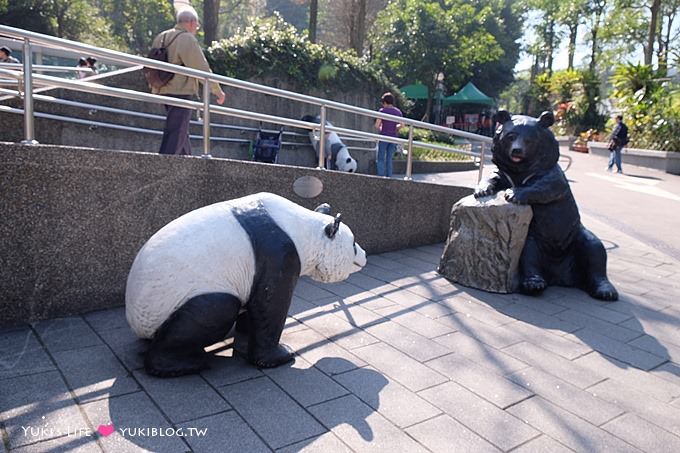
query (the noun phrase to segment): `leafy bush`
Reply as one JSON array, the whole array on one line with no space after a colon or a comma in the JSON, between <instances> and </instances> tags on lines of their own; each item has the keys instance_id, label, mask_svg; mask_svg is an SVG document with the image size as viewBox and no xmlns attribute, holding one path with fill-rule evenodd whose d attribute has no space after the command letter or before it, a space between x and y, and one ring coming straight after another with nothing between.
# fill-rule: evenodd
<instances>
[{"instance_id":1,"label":"leafy bush","mask_svg":"<svg viewBox=\"0 0 680 453\"><path fill-rule=\"evenodd\" d=\"M449 162L454 161L464 161L472 159L468 156L463 154L453 152L449 152L418 147L413 147L413 160ZM406 160L406 155L400 153L395 156L395 160ZM444 146L450 145L447 143L435 143Z\"/></svg>"},{"instance_id":2,"label":"leafy bush","mask_svg":"<svg viewBox=\"0 0 680 453\"><path fill-rule=\"evenodd\" d=\"M297 90L308 91L316 87L329 92L356 90L358 86L372 94L378 99L386 91L392 92L398 100L398 105L404 106L408 105L397 87L391 83L377 67L358 57L350 51L344 51L321 44L311 43L306 37L299 34L294 26L287 23L277 14L266 18L254 18L242 32L213 44L207 51L207 57L214 72L240 79L276 77L289 81Z\"/></svg>"}]
</instances>

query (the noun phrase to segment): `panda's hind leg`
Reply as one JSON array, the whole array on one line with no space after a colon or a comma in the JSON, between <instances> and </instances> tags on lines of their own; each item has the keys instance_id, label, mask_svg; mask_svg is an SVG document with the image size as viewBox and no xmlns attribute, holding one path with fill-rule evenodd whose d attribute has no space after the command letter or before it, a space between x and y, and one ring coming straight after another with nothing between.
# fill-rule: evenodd
<instances>
[{"instance_id":1,"label":"panda's hind leg","mask_svg":"<svg viewBox=\"0 0 680 453\"><path fill-rule=\"evenodd\" d=\"M193 297L184 304L167 319L157 331L146 354L145 361L145 369L148 374L160 377L170 377L196 373L200 372L206 365L207 357L204 348L224 339L236 321L241 305L240 301L233 295L225 293L209 293Z\"/></svg>"}]
</instances>

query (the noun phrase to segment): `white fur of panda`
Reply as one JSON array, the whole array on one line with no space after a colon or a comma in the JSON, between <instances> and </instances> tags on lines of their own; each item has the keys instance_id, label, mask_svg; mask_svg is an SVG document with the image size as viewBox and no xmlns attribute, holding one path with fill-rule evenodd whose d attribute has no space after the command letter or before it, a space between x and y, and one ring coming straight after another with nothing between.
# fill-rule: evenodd
<instances>
[{"instance_id":1,"label":"white fur of panda","mask_svg":"<svg viewBox=\"0 0 680 453\"><path fill-rule=\"evenodd\" d=\"M150 238L136 256L128 277L126 291L126 315L128 323L140 338L152 338L157 329L181 306L192 297L207 293L227 293L237 297L244 306L251 295L256 267L254 250L247 232L232 212L234 208L246 209L259 203L264 207L268 215L292 240L297 250L301 266L300 273L320 282L337 282L346 279L350 274L359 270L366 264L366 253L354 240L354 236L349 227L341 223L335 236L330 240L323 229L334 220L332 216L306 209L282 197L268 193L261 193L218 203L195 210L169 223Z\"/></svg>"},{"instance_id":2,"label":"white fur of panda","mask_svg":"<svg viewBox=\"0 0 680 453\"><path fill-rule=\"evenodd\" d=\"M357 171L357 162L349 153L348 148L343 144L336 132L325 132L326 139L324 151L328 159L335 153L335 159L334 163L338 170L353 173ZM315 131L309 131L309 137L318 159L319 156L319 139ZM302 120L311 121L311 117L306 115ZM327 122L326 124L332 126L331 122ZM316 122L319 123L318 118L316 118ZM337 153L332 152L335 150Z\"/></svg>"}]
</instances>

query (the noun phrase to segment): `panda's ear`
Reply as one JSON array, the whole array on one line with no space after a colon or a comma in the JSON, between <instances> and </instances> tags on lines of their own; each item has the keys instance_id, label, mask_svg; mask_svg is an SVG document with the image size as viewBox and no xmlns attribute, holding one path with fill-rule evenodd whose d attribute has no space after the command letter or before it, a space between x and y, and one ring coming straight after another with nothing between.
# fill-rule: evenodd
<instances>
[{"instance_id":1,"label":"panda's ear","mask_svg":"<svg viewBox=\"0 0 680 453\"><path fill-rule=\"evenodd\" d=\"M503 124L511 120L511 115L508 111L504 110L499 110L493 117L493 122Z\"/></svg>"},{"instance_id":2,"label":"panda's ear","mask_svg":"<svg viewBox=\"0 0 680 453\"><path fill-rule=\"evenodd\" d=\"M326 235L331 239L333 239L337 232L338 232L341 221L341 215L342 214L338 213L335 218L334 222L332 223L327 224L325 228L324 229Z\"/></svg>"},{"instance_id":3,"label":"panda's ear","mask_svg":"<svg viewBox=\"0 0 680 453\"><path fill-rule=\"evenodd\" d=\"M328 215L331 215L331 208L330 204L327 203L323 203L315 208L314 211L317 212Z\"/></svg>"},{"instance_id":4,"label":"panda's ear","mask_svg":"<svg viewBox=\"0 0 680 453\"><path fill-rule=\"evenodd\" d=\"M540 116L538 120L538 124L543 127L547 128L553 125L555 121L554 115L552 111L544 111Z\"/></svg>"}]
</instances>

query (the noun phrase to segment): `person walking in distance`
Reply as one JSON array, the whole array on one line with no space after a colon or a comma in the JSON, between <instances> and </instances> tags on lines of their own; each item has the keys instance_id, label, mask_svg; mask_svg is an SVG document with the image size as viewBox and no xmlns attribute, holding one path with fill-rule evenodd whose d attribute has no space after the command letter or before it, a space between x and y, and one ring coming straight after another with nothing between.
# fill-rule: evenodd
<instances>
[{"instance_id":1,"label":"person walking in distance","mask_svg":"<svg viewBox=\"0 0 680 453\"><path fill-rule=\"evenodd\" d=\"M180 10L176 15L177 22L174 28L162 32L154 39L152 47L157 48L167 46L168 62L194 69L212 72L195 36L200 26L196 11L189 6ZM165 104L166 114L166 122L159 154L191 155L191 148L189 134L189 125L193 110ZM175 74L169 82L160 88L153 88L152 93L190 100L198 94L199 84L198 79L180 74ZM217 83L211 83L211 91L216 96L218 104L223 104L225 100L225 94Z\"/></svg>"},{"instance_id":2,"label":"person walking in distance","mask_svg":"<svg viewBox=\"0 0 680 453\"><path fill-rule=\"evenodd\" d=\"M376 164L377 170L377 176L392 177L392 162L393 156L396 150L396 143L382 141L378 141L378 147ZM400 125L397 121L377 119L374 126L380 131L380 135L395 137L397 136L397 131ZM379 112L397 116L398 117L403 117L402 112L394 106L394 96L389 92L381 96L382 107Z\"/></svg>"},{"instance_id":3,"label":"person walking in distance","mask_svg":"<svg viewBox=\"0 0 680 453\"><path fill-rule=\"evenodd\" d=\"M608 164L607 171L612 171L613 166L616 165L617 169L617 173L621 174L622 172L621 152L624 146L629 142L627 126L623 123L622 119L623 119L622 115L618 115L615 117L616 125L610 137L609 147L610 153L610 159Z\"/></svg>"}]
</instances>

